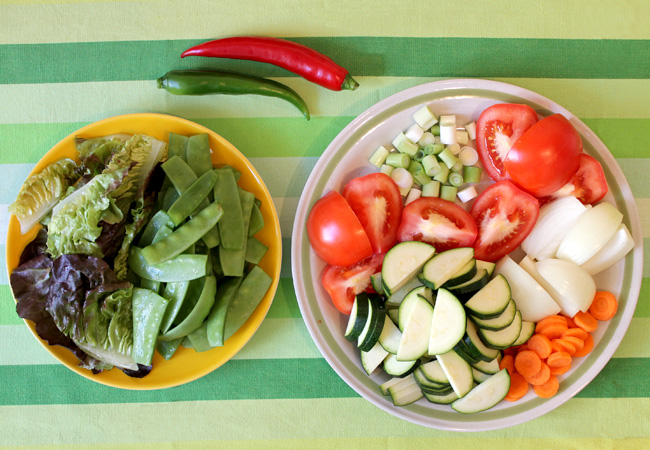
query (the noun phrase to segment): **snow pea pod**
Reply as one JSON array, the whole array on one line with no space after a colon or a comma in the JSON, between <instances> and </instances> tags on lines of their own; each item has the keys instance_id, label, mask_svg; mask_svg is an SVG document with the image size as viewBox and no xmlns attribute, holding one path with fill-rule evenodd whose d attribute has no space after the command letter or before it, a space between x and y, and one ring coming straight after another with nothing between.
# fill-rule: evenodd
<instances>
[{"instance_id":1,"label":"snow pea pod","mask_svg":"<svg viewBox=\"0 0 650 450\"><path fill-rule=\"evenodd\" d=\"M149 289L157 293L160 291L161 282L157 281L150 280L143 278L140 282L140 287L142 288ZM166 225L162 225L155 235L152 242L153 243L157 242L171 234L173 230Z\"/></svg>"},{"instance_id":2,"label":"snow pea pod","mask_svg":"<svg viewBox=\"0 0 650 450\"><path fill-rule=\"evenodd\" d=\"M183 338L179 338L171 341L163 341L157 340L157 350L161 355L164 359L169 360L174 354L180 345Z\"/></svg>"},{"instance_id":3,"label":"snow pea pod","mask_svg":"<svg viewBox=\"0 0 650 450\"><path fill-rule=\"evenodd\" d=\"M226 316L229 306L243 280L243 277L232 277L220 283L217 293L214 305L206 321L207 325L207 337L210 344L214 347L219 346L223 346L224 342L224 335Z\"/></svg>"},{"instance_id":4,"label":"snow pea pod","mask_svg":"<svg viewBox=\"0 0 650 450\"><path fill-rule=\"evenodd\" d=\"M208 315L214 303L217 290L216 278L211 275L205 277L202 291L198 301L188 316L179 324L164 334L157 338L162 341L170 341L188 335L201 326Z\"/></svg>"},{"instance_id":5,"label":"snow pea pod","mask_svg":"<svg viewBox=\"0 0 650 450\"><path fill-rule=\"evenodd\" d=\"M170 133L168 141L168 157L178 156L184 159L186 155L186 150L189 138L186 136L175 133Z\"/></svg>"},{"instance_id":6,"label":"snow pea pod","mask_svg":"<svg viewBox=\"0 0 650 450\"><path fill-rule=\"evenodd\" d=\"M168 214L176 226L180 225L201 203L205 201L212 190L217 180L217 175L210 169L200 177L187 189L179 197L171 206L167 211Z\"/></svg>"},{"instance_id":7,"label":"snow pea pod","mask_svg":"<svg viewBox=\"0 0 650 450\"><path fill-rule=\"evenodd\" d=\"M264 228L264 220L260 210L259 206L256 201L253 207L251 214L248 232L249 238Z\"/></svg>"},{"instance_id":8,"label":"snow pea pod","mask_svg":"<svg viewBox=\"0 0 650 450\"><path fill-rule=\"evenodd\" d=\"M148 289L134 288L132 299L133 331L133 335L132 358L135 363L146 365L150 365L164 312L168 304L168 300Z\"/></svg>"},{"instance_id":9,"label":"snow pea pod","mask_svg":"<svg viewBox=\"0 0 650 450\"><path fill-rule=\"evenodd\" d=\"M200 240L204 234L217 224L223 215L223 208L216 202L211 204L187 222L177 229L170 235L153 244L142 249L142 255L147 263L151 265L160 264L170 260L183 252L193 244Z\"/></svg>"},{"instance_id":10,"label":"snow pea pod","mask_svg":"<svg viewBox=\"0 0 650 450\"><path fill-rule=\"evenodd\" d=\"M236 276L241 277L244 273L247 238L240 249L230 249L222 247L219 251L220 262L223 273L227 276ZM244 236L247 236L251 212L254 204L254 194L239 188L239 195L243 220L243 226Z\"/></svg>"},{"instance_id":11,"label":"snow pea pod","mask_svg":"<svg viewBox=\"0 0 650 450\"><path fill-rule=\"evenodd\" d=\"M267 246L254 237L249 237L247 242L245 260L250 263L258 264L264 256L268 250Z\"/></svg>"},{"instance_id":12,"label":"snow pea pod","mask_svg":"<svg viewBox=\"0 0 650 450\"><path fill-rule=\"evenodd\" d=\"M145 247L151 244L155 236L158 231L162 226L166 226L173 229L175 227L173 222L166 212L161 210L156 213L149 221L142 233L138 241L138 245L141 247Z\"/></svg>"},{"instance_id":13,"label":"snow pea pod","mask_svg":"<svg viewBox=\"0 0 650 450\"><path fill-rule=\"evenodd\" d=\"M200 177L205 173L213 169L211 158L209 143L209 136L206 134L197 134L199 135L194 135L189 138L186 153L186 162L197 176Z\"/></svg>"},{"instance_id":14,"label":"snow pea pod","mask_svg":"<svg viewBox=\"0 0 650 450\"><path fill-rule=\"evenodd\" d=\"M237 183L231 170L230 169L215 169L218 179L214 187L214 200L222 205L224 211L224 215L218 226L220 237L220 244L222 248L231 249L239 249L243 248L245 235L242 210L239 195L239 189Z\"/></svg>"},{"instance_id":15,"label":"snow pea pod","mask_svg":"<svg viewBox=\"0 0 650 450\"><path fill-rule=\"evenodd\" d=\"M163 263L152 265L147 263L142 253L142 249L138 247L132 246L128 261L129 267L137 276L151 280L165 282L184 281L191 280L205 276L207 272L207 255L181 254Z\"/></svg>"},{"instance_id":16,"label":"snow pea pod","mask_svg":"<svg viewBox=\"0 0 650 450\"><path fill-rule=\"evenodd\" d=\"M195 330L187 336L192 346L196 352L202 352L210 350L214 347L210 345L208 340L207 333L207 323L203 321L202 325Z\"/></svg>"},{"instance_id":17,"label":"snow pea pod","mask_svg":"<svg viewBox=\"0 0 650 450\"><path fill-rule=\"evenodd\" d=\"M228 309L224 333L224 339L226 340L234 334L246 321L257 307L266 294L272 282L272 278L267 274L258 266L254 266L251 270L245 277L235 295Z\"/></svg>"},{"instance_id":18,"label":"snow pea pod","mask_svg":"<svg viewBox=\"0 0 650 450\"><path fill-rule=\"evenodd\" d=\"M189 287L190 281L180 281L176 282L171 282L166 284L163 294L164 298L168 299L169 303L166 310L161 323L160 330L161 333L166 333L171 327L185 299Z\"/></svg>"}]
</instances>

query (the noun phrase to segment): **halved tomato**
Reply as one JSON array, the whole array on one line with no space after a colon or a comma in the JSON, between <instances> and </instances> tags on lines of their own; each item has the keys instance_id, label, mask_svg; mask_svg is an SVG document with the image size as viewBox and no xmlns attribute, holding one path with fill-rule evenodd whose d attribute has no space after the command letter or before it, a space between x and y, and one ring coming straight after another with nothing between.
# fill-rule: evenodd
<instances>
[{"instance_id":1,"label":"halved tomato","mask_svg":"<svg viewBox=\"0 0 650 450\"><path fill-rule=\"evenodd\" d=\"M307 222L307 230L310 243L318 256L328 264L342 266L350 266L372 255L372 247L364 229L354 213L343 197L335 191L331 191L316 202L310 212Z\"/></svg>"},{"instance_id":2,"label":"halved tomato","mask_svg":"<svg viewBox=\"0 0 650 450\"><path fill-rule=\"evenodd\" d=\"M475 258L488 261L495 261L515 250L533 229L539 215L539 203L536 198L518 188L509 181L500 181L486 188L476 199L471 209L470 213L478 228L478 237L474 243L475 253Z\"/></svg>"},{"instance_id":3,"label":"halved tomato","mask_svg":"<svg viewBox=\"0 0 650 450\"><path fill-rule=\"evenodd\" d=\"M356 295L362 292L374 292L371 286L370 277L375 273L380 272L385 254L375 254L349 267L334 266L330 265L325 268L322 274L322 282L325 289L330 296L335 307L341 312L348 315L350 314L354 301Z\"/></svg>"},{"instance_id":4,"label":"halved tomato","mask_svg":"<svg viewBox=\"0 0 650 450\"><path fill-rule=\"evenodd\" d=\"M523 134L529 128L538 121L537 113L530 106L522 104L496 104L484 110L477 121L476 136L476 144L481 162L490 177L496 181L511 179L504 166L504 162L512 146Z\"/></svg>"},{"instance_id":5,"label":"halved tomato","mask_svg":"<svg viewBox=\"0 0 650 450\"><path fill-rule=\"evenodd\" d=\"M574 188L571 194L575 196L584 204L595 204L604 198L608 191L608 185L601 164L594 158L587 154L582 153L580 159L580 165L571 182Z\"/></svg>"},{"instance_id":6,"label":"halved tomato","mask_svg":"<svg viewBox=\"0 0 650 450\"><path fill-rule=\"evenodd\" d=\"M477 234L476 224L468 212L458 205L452 202L435 197L422 197L405 206L402 215L402 220L398 232L398 241L404 241L415 240L429 243L435 247L438 252L453 248L472 246Z\"/></svg>"},{"instance_id":7,"label":"halved tomato","mask_svg":"<svg viewBox=\"0 0 650 450\"><path fill-rule=\"evenodd\" d=\"M370 241L374 253L384 253L397 243L397 232L401 219L403 206L399 188L390 177L382 173L374 173L355 178L346 184L341 194L350 206L361 223Z\"/></svg>"}]
</instances>

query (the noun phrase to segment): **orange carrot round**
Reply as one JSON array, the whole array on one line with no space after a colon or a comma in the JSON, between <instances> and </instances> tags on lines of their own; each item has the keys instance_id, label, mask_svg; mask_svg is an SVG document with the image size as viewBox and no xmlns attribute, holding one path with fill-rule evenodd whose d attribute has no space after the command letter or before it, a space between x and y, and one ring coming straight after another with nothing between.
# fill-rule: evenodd
<instances>
[{"instance_id":1,"label":"orange carrot round","mask_svg":"<svg viewBox=\"0 0 650 450\"><path fill-rule=\"evenodd\" d=\"M540 369L538 373L532 376L528 377L524 377L528 383L534 386L542 384L548 381L551 374L549 368L546 364L542 362Z\"/></svg>"},{"instance_id":2,"label":"orange carrot round","mask_svg":"<svg viewBox=\"0 0 650 450\"><path fill-rule=\"evenodd\" d=\"M558 338L553 340L553 342L560 345L563 349L567 353L572 356L576 353L576 348L574 344L567 340L562 338Z\"/></svg>"},{"instance_id":3,"label":"orange carrot round","mask_svg":"<svg viewBox=\"0 0 650 450\"><path fill-rule=\"evenodd\" d=\"M507 395L506 394L505 400L512 402L516 401L520 399L528 392L529 386L528 382L524 378L521 374L515 372L511 374L510 384L510 388Z\"/></svg>"},{"instance_id":4,"label":"orange carrot round","mask_svg":"<svg viewBox=\"0 0 650 450\"><path fill-rule=\"evenodd\" d=\"M531 377L535 375L540 371L542 364L540 357L534 352L530 350L526 350L518 353L515 358L515 370L521 374L525 378Z\"/></svg>"},{"instance_id":5,"label":"orange carrot round","mask_svg":"<svg viewBox=\"0 0 650 450\"><path fill-rule=\"evenodd\" d=\"M501 369L506 368L506 369L511 376L515 371L514 360L514 356L511 354L507 354L502 357L502 358L499 364L499 368Z\"/></svg>"},{"instance_id":6,"label":"orange carrot round","mask_svg":"<svg viewBox=\"0 0 650 450\"><path fill-rule=\"evenodd\" d=\"M555 395L559 389L559 381L555 375L550 375L547 381L543 383L538 385L534 385L534 392L541 398L549 398Z\"/></svg>"},{"instance_id":7,"label":"orange carrot round","mask_svg":"<svg viewBox=\"0 0 650 450\"><path fill-rule=\"evenodd\" d=\"M591 334L588 334L588 336L584 341L584 346L580 351L576 351L576 353L572 356L576 357L580 357L585 356L589 353L590 353L594 346L594 343L593 338Z\"/></svg>"},{"instance_id":8,"label":"orange carrot round","mask_svg":"<svg viewBox=\"0 0 650 450\"><path fill-rule=\"evenodd\" d=\"M549 366L549 370L552 376L553 375L557 375L555 376L561 375L565 373L569 370L571 369L571 363L567 365L558 367L553 367Z\"/></svg>"},{"instance_id":9,"label":"orange carrot round","mask_svg":"<svg viewBox=\"0 0 650 450\"><path fill-rule=\"evenodd\" d=\"M576 328L576 326L572 318L565 316L566 322L569 329L574 328Z\"/></svg>"},{"instance_id":10,"label":"orange carrot round","mask_svg":"<svg viewBox=\"0 0 650 450\"><path fill-rule=\"evenodd\" d=\"M553 349L552 349L550 341L547 337L541 334L534 334L527 342L528 348L536 353L542 359L546 359L551 353Z\"/></svg>"},{"instance_id":11,"label":"orange carrot round","mask_svg":"<svg viewBox=\"0 0 650 450\"><path fill-rule=\"evenodd\" d=\"M574 347L575 349L574 354L579 351L584 347L584 340L578 338L574 336L563 336L561 339L566 342L567 342L571 343Z\"/></svg>"},{"instance_id":12,"label":"orange carrot round","mask_svg":"<svg viewBox=\"0 0 650 450\"><path fill-rule=\"evenodd\" d=\"M589 313L596 319L602 321L607 321L614 317L618 308L618 302L614 294L608 291L597 291L593 301L589 309Z\"/></svg>"},{"instance_id":13,"label":"orange carrot round","mask_svg":"<svg viewBox=\"0 0 650 450\"><path fill-rule=\"evenodd\" d=\"M540 328L540 329L537 333L545 336L549 339L555 339L561 337L564 332L568 330L568 325L564 322L557 322L555 323L550 323Z\"/></svg>"},{"instance_id":14,"label":"orange carrot round","mask_svg":"<svg viewBox=\"0 0 650 450\"><path fill-rule=\"evenodd\" d=\"M597 321L589 312L585 312L579 311L573 318L573 320L577 326L586 331L591 333L597 329L598 325Z\"/></svg>"},{"instance_id":15,"label":"orange carrot round","mask_svg":"<svg viewBox=\"0 0 650 450\"><path fill-rule=\"evenodd\" d=\"M570 367L572 360L571 356L565 351L561 351L559 352L555 352L551 353L547 359L546 364L551 367L561 367L569 365Z\"/></svg>"},{"instance_id":16,"label":"orange carrot round","mask_svg":"<svg viewBox=\"0 0 650 450\"><path fill-rule=\"evenodd\" d=\"M580 328L574 327L575 328L570 328L565 332L564 332L562 336L563 338L571 336L576 337L582 340L583 342L586 338L587 340L588 333Z\"/></svg>"}]
</instances>

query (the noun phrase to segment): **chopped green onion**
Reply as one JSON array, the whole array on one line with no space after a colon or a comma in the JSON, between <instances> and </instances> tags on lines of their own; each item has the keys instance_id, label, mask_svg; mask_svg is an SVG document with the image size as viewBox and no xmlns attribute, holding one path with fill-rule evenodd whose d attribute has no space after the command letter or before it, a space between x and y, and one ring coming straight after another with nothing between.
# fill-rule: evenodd
<instances>
[{"instance_id":1,"label":"chopped green onion","mask_svg":"<svg viewBox=\"0 0 650 450\"><path fill-rule=\"evenodd\" d=\"M420 148L413 157L413 160L417 161L421 161L424 158L425 154L424 149Z\"/></svg>"},{"instance_id":2,"label":"chopped green onion","mask_svg":"<svg viewBox=\"0 0 650 450\"><path fill-rule=\"evenodd\" d=\"M457 156L460 154L461 148L459 144L457 142L456 144L452 144L447 146L447 147L453 155Z\"/></svg>"},{"instance_id":3,"label":"chopped green onion","mask_svg":"<svg viewBox=\"0 0 650 450\"><path fill-rule=\"evenodd\" d=\"M441 115L440 118L440 135L442 143L447 145L456 144L456 119L455 115Z\"/></svg>"},{"instance_id":4,"label":"chopped green onion","mask_svg":"<svg viewBox=\"0 0 650 450\"><path fill-rule=\"evenodd\" d=\"M386 164L392 166L396 168L408 168L411 161L411 158L406 153L393 152L388 155L385 161Z\"/></svg>"},{"instance_id":5,"label":"chopped green onion","mask_svg":"<svg viewBox=\"0 0 650 450\"><path fill-rule=\"evenodd\" d=\"M424 168L425 174L431 177L435 176L439 173L441 169L440 164L437 158L433 155L428 155L423 158L421 162Z\"/></svg>"},{"instance_id":6,"label":"chopped green onion","mask_svg":"<svg viewBox=\"0 0 650 450\"><path fill-rule=\"evenodd\" d=\"M407 205L415 200L416 200L421 197L422 192L420 189L412 188L407 195L405 200L404 205Z\"/></svg>"},{"instance_id":7,"label":"chopped green onion","mask_svg":"<svg viewBox=\"0 0 650 450\"><path fill-rule=\"evenodd\" d=\"M465 166L463 170L463 178L466 183L479 183L481 178L482 173L482 169L477 166Z\"/></svg>"},{"instance_id":8,"label":"chopped green onion","mask_svg":"<svg viewBox=\"0 0 650 450\"><path fill-rule=\"evenodd\" d=\"M477 151L473 147L467 146L463 146L460 151L459 156L460 161L466 166L471 166L475 165L478 161L479 157Z\"/></svg>"},{"instance_id":9,"label":"chopped green onion","mask_svg":"<svg viewBox=\"0 0 650 450\"><path fill-rule=\"evenodd\" d=\"M465 130L456 130L456 140L458 144L465 145L469 142L469 136L467 131Z\"/></svg>"},{"instance_id":10,"label":"chopped green onion","mask_svg":"<svg viewBox=\"0 0 650 450\"><path fill-rule=\"evenodd\" d=\"M396 168L391 172L391 177L400 189L400 193L404 196L406 196L411 188L413 184L413 177L411 173L407 169L403 168Z\"/></svg>"},{"instance_id":11,"label":"chopped green onion","mask_svg":"<svg viewBox=\"0 0 650 450\"><path fill-rule=\"evenodd\" d=\"M458 188L454 186L442 185L440 191L440 198L453 202L454 202L456 197L457 192Z\"/></svg>"},{"instance_id":12,"label":"chopped green onion","mask_svg":"<svg viewBox=\"0 0 650 450\"><path fill-rule=\"evenodd\" d=\"M442 164L441 163L440 168L441 169L439 173L433 177L433 179L440 182L441 183L447 183L450 170L449 169L446 165Z\"/></svg>"},{"instance_id":13,"label":"chopped green onion","mask_svg":"<svg viewBox=\"0 0 650 450\"><path fill-rule=\"evenodd\" d=\"M460 162L456 156L448 149L450 148L446 148L438 154L439 159L450 169L456 165L456 163Z\"/></svg>"},{"instance_id":14,"label":"chopped green onion","mask_svg":"<svg viewBox=\"0 0 650 450\"><path fill-rule=\"evenodd\" d=\"M448 179L449 183L453 186L458 187L463 184L463 175L457 172L451 172L449 175Z\"/></svg>"},{"instance_id":15,"label":"chopped green onion","mask_svg":"<svg viewBox=\"0 0 650 450\"><path fill-rule=\"evenodd\" d=\"M411 142L416 143L420 140L424 132L423 128L421 127L416 123L411 126L405 133L405 135Z\"/></svg>"},{"instance_id":16,"label":"chopped green onion","mask_svg":"<svg viewBox=\"0 0 650 450\"><path fill-rule=\"evenodd\" d=\"M392 143L399 152L405 153L411 156L415 154L418 150L418 146L407 138L403 132L400 132L395 138Z\"/></svg>"},{"instance_id":17,"label":"chopped green onion","mask_svg":"<svg viewBox=\"0 0 650 450\"><path fill-rule=\"evenodd\" d=\"M475 122L471 122L465 126L465 130L467 131L469 139L471 140L475 140L476 138L476 124Z\"/></svg>"},{"instance_id":18,"label":"chopped green onion","mask_svg":"<svg viewBox=\"0 0 650 450\"><path fill-rule=\"evenodd\" d=\"M435 125L430 128L430 132L435 136L440 136L440 125Z\"/></svg>"},{"instance_id":19,"label":"chopped green onion","mask_svg":"<svg viewBox=\"0 0 650 450\"><path fill-rule=\"evenodd\" d=\"M435 138L433 134L429 132L424 132L422 136L418 142L419 145L423 147L434 144Z\"/></svg>"},{"instance_id":20,"label":"chopped green onion","mask_svg":"<svg viewBox=\"0 0 650 450\"><path fill-rule=\"evenodd\" d=\"M431 111L427 105L423 105L422 107L415 112L412 116L414 120L419 126L425 130L429 129L439 121Z\"/></svg>"},{"instance_id":21,"label":"chopped green onion","mask_svg":"<svg viewBox=\"0 0 650 450\"><path fill-rule=\"evenodd\" d=\"M430 181L432 182L422 185L422 196L425 197L438 197L440 193L441 182L434 180Z\"/></svg>"},{"instance_id":22,"label":"chopped green onion","mask_svg":"<svg viewBox=\"0 0 650 450\"><path fill-rule=\"evenodd\" d=\"M445 148L444 144L434 144L423 147L423 149L426 155L436 155L440 153Z\"/></svg>"},{"instance_id":23,"label":"chopped green onion","mask_svg":"<svg viewBox=\"0 0 650 450\"><path fill-rule=\"evenodd\" d=\"M458 172L456 173L462 174L463 169L464 167L461 161L459 160L457 161L451 169L454 172Z\"/></svg>"},{"instance_id":24,"label":"chopped green onion","mask_svg":"<svg viewBox=\"0 0 650 450\"><path fill-rule=\"evenodd\" d=\"M425 170L423 166L420 162L414 160L409 164L408 170L413 176L415 182L420 185L430 182L430 178L426 175Z\"/></svg>"},{"instance_id":25,"label":"chopped green onion","mask_svg":"<svg viewBox=\"0 0 650 450\"><path fill-rule=\"evenodd\" d=\"M392 165L383 164L380 168L380 172L390 176L395 167L391 166Z\"/></svg>"},{"instance_id":26,"label":"chopped green onion","mask_svg":"<svg viewBox=\"0 0 650 450\"><path fill-rule=\"evenodd\" d=\"M383 146L381 146L377 148L377 149L371 156L369 159L370 162L378 168L386 161L386 157L389 155L389 151Z\"/></svg>"},{"instance_id":27,"label":"chopped green onion","mask_svg":"<svg viewBox=\"0 0 650 450\"><path fill-rule=\"evenodd\" d=\"M476 197L477 197L477 192L474 186L470 186L456 193L458 197L461 202L465 203L471 200Z\"/></svg>"}]
</instances>

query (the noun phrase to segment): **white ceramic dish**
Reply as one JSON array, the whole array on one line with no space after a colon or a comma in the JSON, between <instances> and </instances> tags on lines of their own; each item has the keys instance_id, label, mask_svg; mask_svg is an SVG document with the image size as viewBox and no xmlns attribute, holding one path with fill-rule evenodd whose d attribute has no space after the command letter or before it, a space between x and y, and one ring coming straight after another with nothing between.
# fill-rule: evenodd
<instances>
[{"instance_id":1,"label":"white ceramic dish","mask_svg":"<svg viewBox=\"0 0 650 450\"><path fill-rule=\"evenodd\" d=\"M485 80L460 79L435 82L408 89L379 102L351 122L334 140L325 151L308 179L296 213L292 239L292 268L295 288L301 312L311 335L324 357L341 378L364 398L393 415L417 424L440 429L459 431L483 431L513 426L540 416L561 405L579 392L597 375L613 355L628 328L637 302L642 276L643 254L640 221L631 190L614 158L597 136L573 114L545 97L517 86ZM456 114L459 124L476 120L482 111L495 103L524 103L530 105L542 116L559 113L567 117L582 136L585 151L600 161L604 168L610 190L606 198L624 214L624 220L636 242L634 250L621 262L596 277L597 287L617 293L620 303L617 315L604 326L600 326L594 336L595 348L588 356L576 359L571 370L561 377L560 391L550 399L540 399L531 391L521 400L514 403L502 402L491 410L471 415L458 414L447 406L434 405L423 399L406 407L394 407L389 397L382 396L378 385L389 378L379 370L369 377L362 369L357 348L343 337L347 318L336 310L320 282L320 276L325 264L317 257L309 245L305 224L312 205L329 190L339 190L352 178L376 171L367 159L379 145L389 144L399 130L405 130L412 122L412 114L425 103L437 114Z\"/></svg>"}]
</instances>

